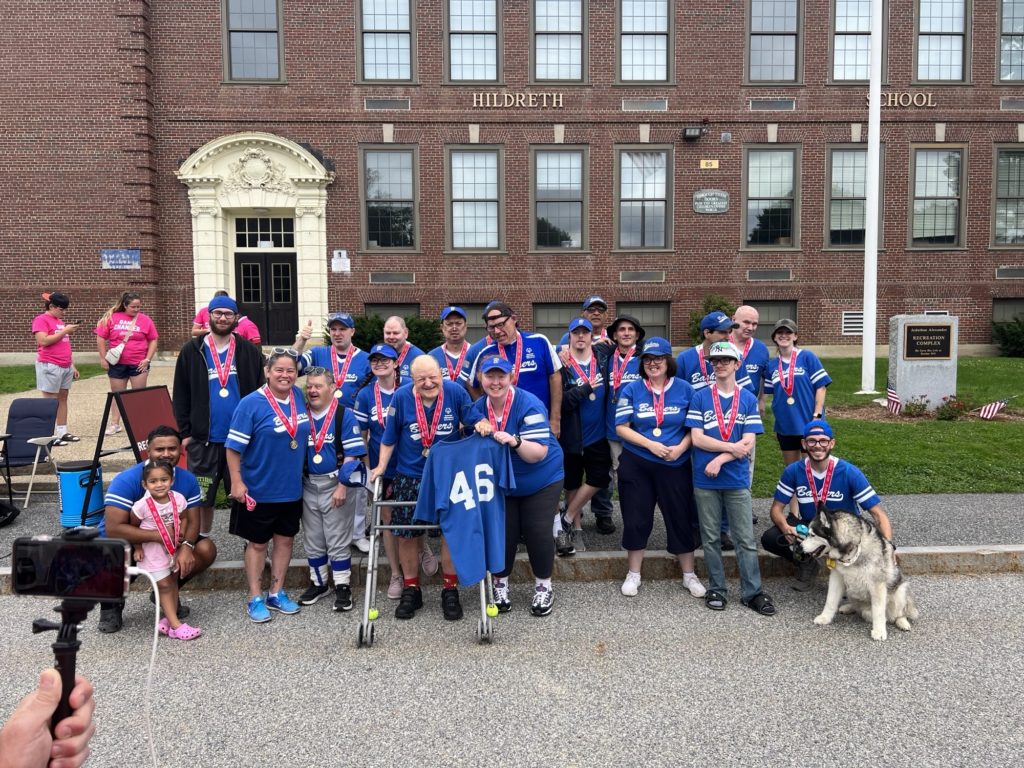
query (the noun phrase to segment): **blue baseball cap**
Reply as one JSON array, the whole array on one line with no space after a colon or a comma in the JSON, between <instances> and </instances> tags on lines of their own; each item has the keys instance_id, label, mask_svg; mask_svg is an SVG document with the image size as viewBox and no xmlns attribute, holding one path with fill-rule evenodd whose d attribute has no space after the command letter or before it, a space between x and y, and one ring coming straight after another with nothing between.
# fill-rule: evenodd
<instances>
[{"instance_id":1,"label":"blue baseball cap","mask_svg":"<svg viewBox=\"0 0 1024 768\"><path fill-rule=\"evenodd\" d=\"M355 459L351 459L343 463L338 472L338 478L340 483L348 487L357 488L366 486L369 474L365 465L362 461Z\"/></svg>"},{"instance_id":2,"label":"blue baseball cap","mask_svg":"<svg viewBox=\"0 0 1024 768\"><path fill-rule=\"evenodd\" d=\"M440 320L445 321L451 314L456 314L468 321L467 313L461 307L450 305L441 310L440 315Z\"/></svg>"},{"instance_id":3,"label":"blue baseball cap","mask_svg":"<svg viewBox=\"0 0 1024 768\"><path fill-rule=\"evenodd\" d=\"M665 339L661 337L652 337L643 344L642 352L640 353L641 357L646 356L672 356L672 348L670 343Z\"/></svg>"},{"instance_id":4,"label":"blue baseball cap","mask_svg":"<svg viewBox=\"0 0 1024 768\"><path fill-rule=\"evenodd\" d=\"M582 309L585 310L596 304L603 306L606 310L608 308L608 304L600 295L592 295L583 300Z\"/></svg>"},{"instance_id":5,"label":"blue baseball cap","mask_svg":"<svg viewBox=\"0 0 1024 768\"><path fill-rule=\"evenodd\" d=\"M708 313L702 320L700 326L701 331L729 331L738 327L738 323L734 322L730 317L723 312L719 311Z\"/></svg>"},{"instance_id":6,"label":"blue baseball cap","mask_svg":"<svg viewBox=\"0 0 1024 768\"><path fill-rule=\"evenodd\" d=\"M571 321L568 327L568 331L570 334L577 329L581 327L592 333L593 329L593 326L591 322L583 317L578 317Z\"/></svg>"},{"instance_id":7,"label":"blue baseball cap","mask_svg":"<svg viewBox=\"0 0 1024 768\"><path fill-rule=\"evenodd\" d=\"M374 356L380 356L397 361L398 355L395 349L391 346L387 344L376 344L371 349L368 356L371 358Z\"/></svg>"},{"instance_id":8,"label":"blue baseball cap","mask_svg":"<svg viewBox=\"0 0 1024 768\"><path fill-rule=\"evenodd\" d=\"M805 425L803 436L806 438L815 435L822 435L827 436L830 440L834 437L832 427L823 419L817 419L809 422Z\"/></svg>"},{"instance_id":9,"label":"blue baseball cap","mask_svg":"<svg viewBox=\"0 0 1024 768\"><path fill-rule=\"evenodd\" d=\"M512 372L512 366L509 361L497 355L492 355L483 359L479 366L481 372L486 373L495 370L500 370L507 374Z\"/></svg>"},{"instance_id":10,"label":"blue baseball cap","mask_svg":"<svg viewBox=\"0 0 1024 768\"><path fill-rule=\"evenodd\" d=\"M336 312L328 315L327 322L328 327L335 322L340 323L346 327L354 329L355 327L355 322L351 314L344 312Z\"/></svg>"}]
</instances>

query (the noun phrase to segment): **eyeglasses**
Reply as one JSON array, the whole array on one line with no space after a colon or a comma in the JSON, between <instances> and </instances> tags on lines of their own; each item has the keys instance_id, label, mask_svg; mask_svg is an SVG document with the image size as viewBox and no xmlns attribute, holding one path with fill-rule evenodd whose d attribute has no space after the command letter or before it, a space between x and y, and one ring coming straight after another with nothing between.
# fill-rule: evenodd
<instances>
[{"instance_id":1,"label":"eyeglasses","mask_svg":"<svg viewBox=\"0 0 1024 768\"><path fill-rule=\"evenodd\" d=\"M228 319L236 317L236 313L230 311L222 310L216 310L210 313L210 317L214 318L223 319Z\"/></svg>"},{"instance_id":2,"label":"eyeglasses","mask_svg":"<svg viewBox=\"0 0 1024 768\"><path fill-rule=\"evenodd\" d=\"M710 360L711 366L724 366L736 361L731 358L715 358Z\"/></svg>"},{"instance_id":3,"label":"eyeglasses","mask_svg":"<svg viewBox=\"0 0 1024 768\"><path fill-rule=\"evenodd\" d=\"M486 330L490 331L500 327L506 323L510 316L506 315L502 315L485 319L486 325Z\"/></svg>"},{"instance_id":4,"label":"eyeglasses","mask_svg":"<svg viewBox=\"0 0 1024 768\"><path fill-rule=\"evenodd\" d=\"M663 357L648 357L642 357L642 363L645 365L659 365L667 362L667 358Z\"/></svg>"},{"instance_id":5,"label":"eyeglasses","mask_svg":"<svg viewBox=\"0 0 1024 768\"><path fill-rule=\"evenodd\" d=\"M817 439L813 439L805 438L804 443L809 447L823 447L828 445L832 440L828 438Z\"/></svg>"},{"instance_id":6,"label":"eyeglasses","mask_svg":"<svg viewBox=\"0 0 1024 768\"><path fill-rule=\"evenodd\" d=\"M379 356L375 356L370 358L369 362L371 366L379 366L393 362L395 361L391 358Z\"/></svg>"},{"instance_id":7,"label":"eyeglasses","mask_svg":"<svg viewBox=\"0 0 1024 768\"><path fill-rule=\"evenodd\" d=\"M274 347L270 353L270 357L288 356L297 360L299 357L299 353L294 349L290 347Z\"/></svg>"},{"instance_id":8,"label":"eyeglasses","mask_svg":"<svg viewBox=\"0 0 1024 768\"><path fill-rule=\"evenodd\" d=\"M325 367L315 366L317 367L312 367L306 368L304 372L307 377L312 376L322 376L328 372Z\"/></svg>"}]
</instances>

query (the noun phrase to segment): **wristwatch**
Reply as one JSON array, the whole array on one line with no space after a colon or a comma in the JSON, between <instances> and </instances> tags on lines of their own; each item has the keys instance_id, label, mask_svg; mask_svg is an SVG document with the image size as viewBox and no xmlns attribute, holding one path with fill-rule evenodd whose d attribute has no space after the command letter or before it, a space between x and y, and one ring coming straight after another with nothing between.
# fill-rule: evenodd
<instances>
[{"instance_id":1,"label":"wristwatch","mask_svg":"<svg viewBox=\"0 0 1024 768\"><path fill-rule=\"evenodd\" d=\"M519 434L515 435L515 440L514 449L518 449L522 444L523 440Z\"/></svg>"},{"instance_id":2,"label":"wristwatch","mask_svg":"<svg viewBox=\"0 0 1024 768\"><path fill-rule=\"evenodd\" d=\"M813 416L815 419L819 419L822 417L822 413L818 412L814 412Z\"/></svg>"}]
</instances>

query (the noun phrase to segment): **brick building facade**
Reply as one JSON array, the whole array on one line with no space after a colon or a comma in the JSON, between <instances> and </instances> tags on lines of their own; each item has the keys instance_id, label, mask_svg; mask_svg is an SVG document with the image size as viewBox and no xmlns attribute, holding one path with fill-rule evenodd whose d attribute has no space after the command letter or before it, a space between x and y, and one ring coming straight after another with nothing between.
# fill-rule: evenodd
<instances>
[{"instance_id":1,"label":"brick building facade","mask_svg":"<svg viewBox=\"0 0 1024 768\"><path fill-rule=\"evenodd\" d=\"M865 2L845 0L348 0L28 1L9 8L0 150L0 258L6 270L0 294L8 308L0 351L24 350L39 291L57 286L73 295L73 317L90 324L128 287L139 292L162 334L162 349L175 349L187 336L192 314L220 287L246 298L268 341L286 340L307 316L320 324L328 309L416 311L431 317L448 302L477 307L498 296L518 307L526 325L554 329L575 313L583 294L598 293L684 344L689 314L709 292L760 307L763 321L796 314L805 343L859 343L863 258L863 167L867 143ZM992 322L1024 310L1024 3L1008 0L889 0L886 4L883 105L883 212L879 258L878 340L884 343L890 314L933 311L959 315L962 343L988 343ZM137 248L141 270L101 270L100 251ZM332 271L332 254L344 249L351 271ZM93 348L83 333L75 349Z\"/></svg>"}]
</instances>

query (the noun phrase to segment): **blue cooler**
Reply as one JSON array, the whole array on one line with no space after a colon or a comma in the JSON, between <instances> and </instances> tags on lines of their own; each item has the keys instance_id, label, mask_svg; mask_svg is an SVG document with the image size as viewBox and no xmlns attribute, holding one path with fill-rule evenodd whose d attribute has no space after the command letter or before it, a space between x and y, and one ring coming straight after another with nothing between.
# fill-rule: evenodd
<instances>
[{"instance_id":1,"label":"blue cooler","mask_svg":"<svg viewBox=\"0 0 1024 768\"><path fill-rule=\"evenodd\" d=\"M91 469L95 465L90 461L56 463L59 485L60 522L63 527L74 527L82 524L81 516L83 504L88 495L87 517L84 525L99 526L103 519L103 511L102 468L97 466L92 486L88 488Z\"/></svg>"}]
</instances>

